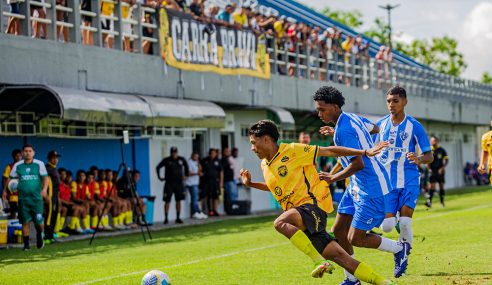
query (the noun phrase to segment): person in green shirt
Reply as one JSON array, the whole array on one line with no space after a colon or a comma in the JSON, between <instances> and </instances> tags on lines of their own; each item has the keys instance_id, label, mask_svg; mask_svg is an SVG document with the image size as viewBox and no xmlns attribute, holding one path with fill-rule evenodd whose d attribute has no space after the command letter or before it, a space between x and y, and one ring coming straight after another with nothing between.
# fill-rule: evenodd
<instances>
[{"instance_id":1,"label":"person in green shirt","mask_svg":"<svg viewBox=\"0 0 492 285\"><path fill-rule=\"evenodd\" d=\"M24 251L30 250L29 240L30 228L30 222L34 223L36 229L37 245L39 249L44 247L43 234L43 199L47 199L48 176L46 168L43 162L34 158L35 152L32 145L26 144L23 148L23 159L14 165L10 174L10 179L18 179L18 183L17 188L19 196L19 219L22 225L22 231L24 243Z\"/></svg>"}]
</instances>

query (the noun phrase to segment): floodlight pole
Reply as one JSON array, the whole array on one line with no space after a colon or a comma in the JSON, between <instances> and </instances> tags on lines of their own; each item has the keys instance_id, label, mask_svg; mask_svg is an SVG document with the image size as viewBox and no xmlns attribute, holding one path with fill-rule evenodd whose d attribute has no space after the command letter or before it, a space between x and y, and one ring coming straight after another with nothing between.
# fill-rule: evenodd
<instances>
[{"instance_id":1,"label":"floodlight pole","mask_svg":"<svg viewBox=\"0 0 492 285\"><path fill-rule=\"evenodd\" d=\"M393 49L392 42L392 36L391 17L391 10L392 10L400 6L400 4L395 5L391 6L392 5L388 4L384 6L379 6L379 8L386 10L387 10L388 18L388 22L389 34L388 38L389 46L391 50Z\"/></svg>"}]
</instances>

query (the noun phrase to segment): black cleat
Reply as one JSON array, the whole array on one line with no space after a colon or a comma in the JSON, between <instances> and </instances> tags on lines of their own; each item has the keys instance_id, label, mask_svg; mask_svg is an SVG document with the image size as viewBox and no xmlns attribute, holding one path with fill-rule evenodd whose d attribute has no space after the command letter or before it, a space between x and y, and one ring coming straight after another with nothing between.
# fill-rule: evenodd
<instances>
[{"instance_id":1,"label":"black cleat","mask_svg":"<svg viewBox=\"0 0 492 285\"><path fill-rule=\"evenodd\" d=\"M179 218L177 219L176 220L176 224L183 224L183 221Z\"/></svg>"}]
</instances>

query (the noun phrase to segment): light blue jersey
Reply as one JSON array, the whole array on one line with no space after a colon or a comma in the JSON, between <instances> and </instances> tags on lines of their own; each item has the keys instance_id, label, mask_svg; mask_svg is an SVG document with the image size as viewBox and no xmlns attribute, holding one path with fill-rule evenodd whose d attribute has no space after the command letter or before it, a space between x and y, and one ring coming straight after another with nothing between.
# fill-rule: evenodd
<instances>
[{"instance_id":1,"label":"light blue jersey","mask_svg":"<svg viewBox=\"0 0 492 285\"><path fill-rule=\"evenodd\" d=\"M363 156L364 168L350 177L350 184L348 188L355 202L360 199L370 199L380 197L387 194L391 188L388 174L383 166L378 160L373 157L369 157ZM348 147L356 149L369 149L373 147L373 141L369 132L373 129L373 124L368 120L351 113L342 112L336 124L334 138L335 145L340 146ZM354 156L339 157L343 167L346 168L351 162L351 160Z\"/></svg>"},{"instance_id":2,"label":"light blue jersey","mask_svg":"<svg viewBox=\"0 0 492 285\"><path fill-rule=\"evenodd\" d=\"M406 158L406 153L411 152L416 153L417 145L422 153L432 150L424 128L417 120L407 114L403 121L398 125L394 125L391 121L391 113L382 118L376 123L380 129L379 133L373 136L374 142L377 143L381 141L389 141L390 145L379 154L377 158L385 167L389 175L393 189L399 189L418 186L420 181L420 176L417 165L413 164Z\"/></svg>"}]
</instances>

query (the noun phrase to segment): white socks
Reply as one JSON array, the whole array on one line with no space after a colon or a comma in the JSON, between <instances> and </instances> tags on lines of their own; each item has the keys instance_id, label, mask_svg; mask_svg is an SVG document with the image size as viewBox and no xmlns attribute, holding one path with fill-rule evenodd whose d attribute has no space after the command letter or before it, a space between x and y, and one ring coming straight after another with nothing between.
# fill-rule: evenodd
<instances>
[{"instance_id":1,"label":"white socks","mask_svg":"<svg viewBox=\"0 0 492 285\"><path fill-rule=\"evenodd\" d=\"M383 237L381 237L381 243L378 248L378 250L387 252L396 253L402 250L403 248L403 246L399 243L390 239Z\"/></svg>"},{"instance_id":2,"label":"white socks","mask_svg":"<svg viewBox=\"0 0 492 285\"><path fill-rule=\"evenodd\" d=\"M408 242L411 246L413 241L412 224L412 218L408 217L400 217L399 224L400 222L400 235L399 240L401 241Z\"/></svg>"},{"instance_id":3,"label":"white socks","mask_svg":"<svg viewBox=\"0 0 492 285\"><path fill-rule=\"evenodd\" d=\"M380 227L382 231L387 233L392 231L396 224L396 217L388 217L390 218L385 218Z\"/></svg>"},{"instance_id":4,"label":"white socks","mask_svg":"<svg viewBox=\"0 0 492 285\"><path fill-rule=\"evenodd\" d=\"M344 272L346 277L347 278L351 281L356 281L357 279L354 275L350 273L345 269L344 268ZM355 254L352 254L351 257L354 258Z\"/></svg>"}]
</instances>

